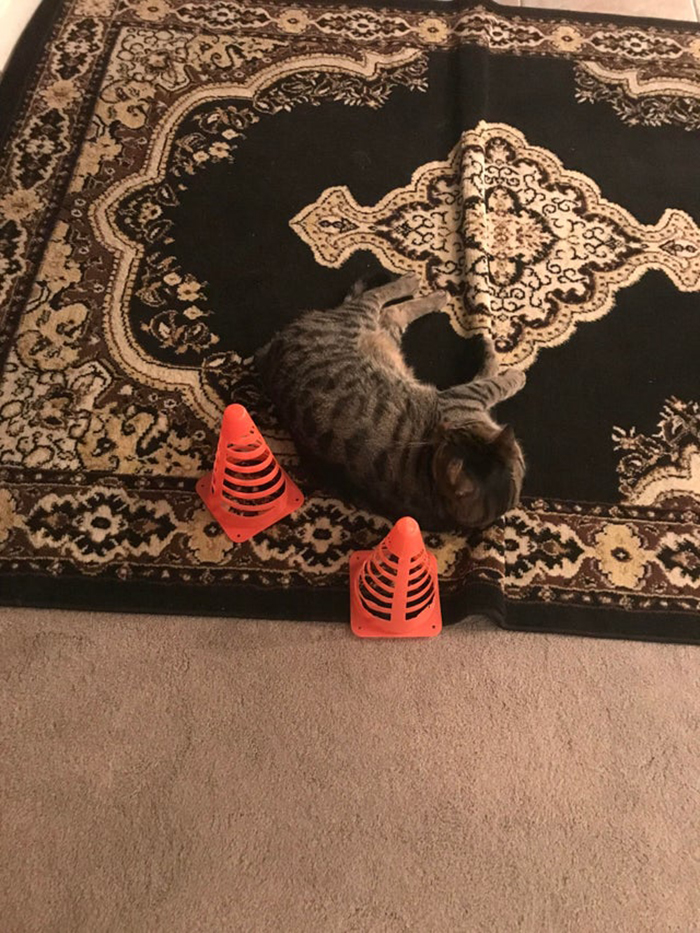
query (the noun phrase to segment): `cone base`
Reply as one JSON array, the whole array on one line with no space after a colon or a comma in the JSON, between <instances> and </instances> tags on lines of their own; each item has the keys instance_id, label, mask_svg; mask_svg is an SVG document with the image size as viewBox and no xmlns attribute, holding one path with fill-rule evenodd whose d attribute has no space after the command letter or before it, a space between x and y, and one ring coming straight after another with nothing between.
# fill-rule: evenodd
<instances>
[{"instance_id":1,"label":"cone base","mask_svg":"<svg viewBox=\"0 0 700 933\"><path fill-rule=\"evenodd\" d=\"M386 628L392 624L387 620L377 620L363 610L359 604L359 600L354 598L359 576L365 560L372 555L373 551L359 551L352 554L350 560L351 628L354 634L361 638L424 638L438 636L442 629L442 621L438 586L435 591L435 600L430 610L417 625L410 621L406 621L407 631L391 631ZM437 579L437 561L433 555L428 556Z\"/></svg>"},{"instance_id":2,"label":"cone base","mask_svg":"<svg viewBox=\"0 0 700 933\"><path fill-rule=\"evenodd\" d=\"M217 505L210 493L212 472L201 477L196 486L196 490L212 516L217 522L228 537L235 543L243 543L290 515L304 503L304 496L294 482L285 473L286 493L274 506L270 511L253 518L246 518L234 515Z\"/></svg>"}]
</instances>

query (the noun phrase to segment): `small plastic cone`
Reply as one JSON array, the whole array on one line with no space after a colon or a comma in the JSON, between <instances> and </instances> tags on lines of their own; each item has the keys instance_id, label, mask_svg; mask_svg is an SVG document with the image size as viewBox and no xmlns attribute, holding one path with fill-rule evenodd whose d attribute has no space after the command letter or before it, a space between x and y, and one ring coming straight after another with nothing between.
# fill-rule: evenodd
<instances>
[{"instance_id":1,"label":"small plastic cone","mask_svg":"<svg viewBox=\"0 0 700 933\"><path fill-rule=\"evenodd\" d=\"M247 540L289 515L304 503L303 495L279 464L245 408L237 403L227 407L224 411L213 472L202 477L197 484L197 491L212 515L230 539L239 543Z\"/></svg>"},{"instance_id":2,"label":"small plastic cone","mask_svg":"<svg viewBox=\"0 0 700 933\"><path fill-rule=\"evenodd\" d=\"M399 520L387 536L371 551L354 552L350 560L351 609L351 628L358 637L431 637L440 633L442 627L436 558L426 551L419 526L413 518L404 517Z\"/></svg>"}]
</instances>

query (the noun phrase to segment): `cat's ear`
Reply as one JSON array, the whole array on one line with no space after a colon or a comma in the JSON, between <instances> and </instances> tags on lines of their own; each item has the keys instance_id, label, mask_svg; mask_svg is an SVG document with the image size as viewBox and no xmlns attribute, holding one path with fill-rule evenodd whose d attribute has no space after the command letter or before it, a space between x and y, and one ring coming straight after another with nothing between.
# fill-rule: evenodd
<instances>
[{"instance_id":1,"label":"cat's ear","mask_svg":"<svg viewBox=\"0 0 700 933\"><path fill-rule=\"evenodd\" d=\"M515 432L511 425L506 425L497 436L492 443L493 446L506 451L512 451L516 444Z\"/></svg>"}]
</instances>

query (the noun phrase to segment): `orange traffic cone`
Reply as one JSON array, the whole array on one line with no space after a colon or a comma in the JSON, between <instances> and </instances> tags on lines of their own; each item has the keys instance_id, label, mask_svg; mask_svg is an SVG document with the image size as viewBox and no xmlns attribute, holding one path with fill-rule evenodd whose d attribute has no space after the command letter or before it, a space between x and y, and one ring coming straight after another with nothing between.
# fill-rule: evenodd
<instances>
[{"instance_id":1,"label":"orange traffic cone","mask_svg":"<svg viewBox=\"0 0 700 933\"><path fill-rule=\"evenodd\" d=\"M227 407L224 412L213 472L201 477L197 485L197 491L211 513L231 540L238 542L246 541L290 514L304 502L302 493L280 466L245 408L237 403Z\"/></svg>"},{"instance_id":2,"label":"orange traffic cone","mask_svg":"<svg viewBox=\"0 0 700 933\"><path fill-rule=\"evenodd\" d=\"M399 520L387 536L371 551L355 552L350 559L351 611L351 628L358 637L433 637L442 630L436 559L426 551L418 523L412 518L404 517Z\"/></svg>"}]
</instances>

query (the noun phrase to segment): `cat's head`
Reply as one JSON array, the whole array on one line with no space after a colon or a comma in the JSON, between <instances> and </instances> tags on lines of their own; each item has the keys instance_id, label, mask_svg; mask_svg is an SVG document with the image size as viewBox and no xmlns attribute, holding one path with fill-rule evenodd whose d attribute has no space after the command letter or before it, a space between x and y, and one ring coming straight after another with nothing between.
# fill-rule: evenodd
<instances>
[{"instance_id":1,"label":"cat's head","mask_svg":"<svg viewBox=\"0 0 700 933\"><path fill-rule=\"evenodd\" d=\"M472 422L466 425L441 424L439 431L439 437L433 460L433 473L437 487L448 513L458 526L468 528L485 528L506 512L515 507L519 501L525 470L524 456L510 425L495 431L491 425Z\"/></svg>"}]
</instances>

